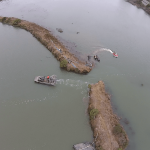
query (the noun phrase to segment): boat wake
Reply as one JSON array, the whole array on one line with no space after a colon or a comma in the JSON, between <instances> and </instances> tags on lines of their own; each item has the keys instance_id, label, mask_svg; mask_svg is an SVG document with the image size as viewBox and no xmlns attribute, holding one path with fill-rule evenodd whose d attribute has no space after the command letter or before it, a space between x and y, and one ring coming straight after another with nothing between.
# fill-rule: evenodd
<instances>
[{"instance_id":1,"label":"boat wake","mask_svg":"<svg viewBox=\"0 0 150 150\"><path fill-rule=\"evenodd\" d=\"M79 80L65 79L67 80L63 79L60 79L56 81L56 84L61 84L66 85L72 87L77 87L77 89L81 89L88 86L89 82L86 82Z\"/></svg>"},{"instance_id":2,"label":"boat wake","mask_svg":"<svg viewBox=\"0 0 150 150\"><path fill-rule=\"evenodd\" d=\"M104 48L100 48L102 49L97 50L93 53L94 55L98 53L103 51L107 51L111 53L113 53L113 51L109 49Z\"/></svg>"}]
</instances>

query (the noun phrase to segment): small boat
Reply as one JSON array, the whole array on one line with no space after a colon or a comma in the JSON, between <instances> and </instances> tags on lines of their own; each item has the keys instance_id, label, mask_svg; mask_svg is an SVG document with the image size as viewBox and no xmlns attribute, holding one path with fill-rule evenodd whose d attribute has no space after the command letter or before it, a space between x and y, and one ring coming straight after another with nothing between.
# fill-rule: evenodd
<instances>
[{"instance_id":1,"label":"small boat","mask_svg":"<svg viewBox=\"0 0 150 150\"><path fill-rule=\"evenodd\" d=\"M118 58L118 54L114 52L113 51L113 56L116 58Z\"/></svg>"},{"instance_id":2,"label":"small boat","mask_svg":"<svg viewBox=\"0 0 150 150\"><path fill-rule=\"evenodd\" d=\"M56 75L53 75L49 77L50 78L43 76L39 76L35 77L34 81L37 83L46 84L46 85L50 85L54 86L56 83Z\"/></svg>"},{"instance_id":3,"label":"small boat","mask_svg":"<svg viewBox=\"0 0 150 150\"><path fill-rule=\"evenodd\" d=\"M100 61L100 60L98 56L99 55L94 55L94 59L98 61L99 63Z\"/></svg>"}]
</instances>

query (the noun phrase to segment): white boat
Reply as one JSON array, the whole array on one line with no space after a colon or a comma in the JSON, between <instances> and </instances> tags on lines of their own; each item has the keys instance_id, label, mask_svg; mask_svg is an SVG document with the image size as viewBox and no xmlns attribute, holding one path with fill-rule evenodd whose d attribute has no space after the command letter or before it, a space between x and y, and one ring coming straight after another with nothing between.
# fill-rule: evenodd
<instances>
[{"instance_id":1,"label":"white boat","mask_svg":"<svg viewBox=\"0 0 150 150\"><path fill-rule=\"evenodd\" d=\"M45 85L50 85L54 86L56 83L56 75L53 75L48 78L44 76L36 76L34 80L36 83L47 84Z\"/></svg>"},{"instance_id":2,"label":"white boat","mask_svg":"<svg viewBox=\"0 0 150 150\"><path fill-rule=\"evenodd\" d=\"M118 54L115 52L113 52L113 56L116 58L118 58Z\"/></svg>"}]
</instances>

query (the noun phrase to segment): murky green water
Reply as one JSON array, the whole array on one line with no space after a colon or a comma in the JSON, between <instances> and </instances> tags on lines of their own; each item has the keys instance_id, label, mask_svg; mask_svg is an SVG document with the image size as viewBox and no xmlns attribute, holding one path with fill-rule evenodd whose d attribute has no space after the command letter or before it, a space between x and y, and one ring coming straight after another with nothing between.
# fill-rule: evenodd
<instances>
[{"instance_id":1,"label":"murky green water","mask_svg":"<svg viewBox=\"0 0 150 150\"><path fill-rule=\"evenodd\" d=\"M149 66L150 46L149 42L150 36L150 17L141 10L121 0L116 0L112 2L95 0L91 1L87 0L78 1L72 0L48 0L41 1L36 0L29 1L7 0L0 3L0 16L13 16L37 23L51 30L56 35L69 42L73 42L76 44L70 44L71 48L83 53L84 55L91 54L104 48L115 50L118 54L120 58L115 59L109 51L101 51L97 53L100 56L101 62L96 64L92 72L85 76L66 72L59 69L59 63L47 49L43 46L26 31L9 26L0 24L0 119L0 149L7 150L38 150L59 149L66 150L72 149L72 145L81 142L88 141L92 141L92 133L88 122L87 107L88 103L87 86L90 83L95 83L99 80L103 80L106 86L106 90L111 94L114 111L122 118L121 122L129 136L130 144L127 149L138 150L144 149L145 150L149 149L150 121L149 117L150 101L150 82L149 78L150 72ZM50 75L56 74L59 81L56 87L52 87L36 84L33 81L35 76L40 75ZM61 28L65 31L62 34L57 32L56 28Z\"/></svg>"}]
</instances>

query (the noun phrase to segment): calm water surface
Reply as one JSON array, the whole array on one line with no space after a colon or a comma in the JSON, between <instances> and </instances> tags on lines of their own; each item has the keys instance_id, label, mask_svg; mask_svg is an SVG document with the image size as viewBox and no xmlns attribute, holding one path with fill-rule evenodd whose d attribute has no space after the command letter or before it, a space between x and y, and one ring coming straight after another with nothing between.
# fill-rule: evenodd
<instances>
[{"instance_id":1,"label":"calm water surface","mask_svg":"<svg viewBox=\"0 0 150 150\"><path fill-rule=\"evenodd\" d=\"M72 44L72 48L85 55L96 53L100 56L101 62L96 64L92 72L85 76L66 72L59 69L59 63L47 49L42 45L29 33L23 30L6 25L0 24L0 122L0 149L7 150L46 150L50 149L59 150L57 149L67 150L72 149L72 145L81 142L88 141L92 141L92 132L88 122L87 107L88 103L87 86L90 83L95 83L99 80L105 81L106 90L111 94L114 111L122 118L121 122L125 129L129 137L130 143L127 150L145 150L149 149L150 121L149 115L150 105L150 79L149 81L150 71L149 67L150 61L150 45L149 41L150 37L150 17L142 10L137 8L122 0L109 1L95 0L92 1L88 0L46 0L42 1L36 0L27 1L13 0L7 0L0 3L0 16L16 17L37 23L52 31L57 36ZM40 75L50 75L55 73L59 80L56 87L52 87L35 84L33 81L35 76ZM113 58L111 53L102 48L114 50L118 53L119 57L118 59ZM57 32L56 28L62 28L64 32L61 34Z\"/></svg>"}]
</instances>

